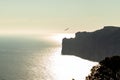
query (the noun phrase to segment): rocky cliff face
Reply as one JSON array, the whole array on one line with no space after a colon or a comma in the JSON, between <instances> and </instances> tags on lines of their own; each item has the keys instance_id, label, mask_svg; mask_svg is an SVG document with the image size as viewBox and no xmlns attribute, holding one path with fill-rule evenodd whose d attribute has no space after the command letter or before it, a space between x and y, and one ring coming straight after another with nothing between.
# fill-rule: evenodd
<instances>
[{"instance_id":1,"label":"rocky cliff face","mask_svg":"<svg viewBox=\"0 0 120 80\"><path fill-rule=\"evenodd\" d=\"M75 34L75 38L68 39L64 38L62 44L62 54L65 55L73 55L86 59L94 61L99 61L103 59L108 56L120 55L120 29L119 27L111 26L105 26L104 28L93 32L78 32Z\"/></svg>"}]
</instances>

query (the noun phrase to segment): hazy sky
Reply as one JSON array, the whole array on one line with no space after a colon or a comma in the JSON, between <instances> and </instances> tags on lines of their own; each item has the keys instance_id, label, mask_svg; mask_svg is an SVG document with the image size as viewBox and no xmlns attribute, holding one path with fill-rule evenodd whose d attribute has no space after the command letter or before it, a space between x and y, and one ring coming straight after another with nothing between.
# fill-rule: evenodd
<instances>
[{"instance_id":1,"label":"hazy sky","mask_svg":"<svg viewBox=\"0 0 120 80\"><path fill-rule=\"evenodd\" d=\"M76 33L74 32L86 30L88 31L95 30L99 28L101 28L106 25L113 25L120 26L120 0L0 0L0 32L17 32L15 33L24 32L33 32L48 33L61 32L65 32L64 29L70 27L70 29L66 32L71 32Z\"/></svg>"}]
</instances>

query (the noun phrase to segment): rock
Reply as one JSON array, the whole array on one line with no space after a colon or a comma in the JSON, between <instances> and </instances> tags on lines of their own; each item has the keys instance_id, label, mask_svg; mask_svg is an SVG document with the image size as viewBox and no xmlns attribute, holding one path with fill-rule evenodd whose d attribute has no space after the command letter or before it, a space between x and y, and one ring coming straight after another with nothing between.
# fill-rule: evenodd
<instances>
[{"instance_id":1,"label":"rock","mask_svg":"<svg viewBox=\"0 0 120 80\"><path fill-rule=\"evenodd\" d=\"M62 54L65 55L73 55L86 59L94 61L99 61L103 59L108 56L120 55L120 28L115 26L105 26L104 28L93 32L78 32L75 34L75 38L71 38L71 39L64 38L62 42Z\"/></svg>"}]
</instances>

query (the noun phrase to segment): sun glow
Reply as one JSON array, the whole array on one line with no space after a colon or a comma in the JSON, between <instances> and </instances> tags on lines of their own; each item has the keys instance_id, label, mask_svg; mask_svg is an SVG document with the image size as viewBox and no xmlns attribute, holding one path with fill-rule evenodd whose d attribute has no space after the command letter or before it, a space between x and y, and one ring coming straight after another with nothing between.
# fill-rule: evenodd
<instances>
[{"instance_id":1,"label":"sun glow","mask_svg":"<svg viewBox=\"0 0 120 80\"><path fill-rule=\"evenodd\" d=\"M83 59L82 59L79 57L65 55L67 56L64 55L61 55L61 48L57 48L55 49L51 50L53 49L48 50L46 49L47 52L43 53L45 54L40 54L34 53L31 59L28 61L33 62L31 63L35 65L31 66L30 70L32 70L29 72L34 72L34 75L36 75L31 77L35 79L33 80L38 80L36 79L43 80L73 80L71 79L80 80L85 80L85 77L89 75L87 74L89 74L92 67L97 64L97 62L93 62ZM45 79L42 79L43 78L45 77ZM31 60L33 61L30 61ZM42 75L42 78L41 77Z\"/></svg>"},{"instance_id":2,"label":"sun glow","mask_svg":"<svg viewBox=\"0 0 120 80\"><path fill-rule=\"evenodd\" d=\"M70 33L71 34L65 33L61 33L63 34L56 34L51 37L52 40L60 44L62 43L62 39L65 38L74 38L76 36L74 34Z\"/></svg>"},{"instance_id":3,"label":"sun glow","mask_svg":"<svg viewBox=\"0 0 120 80\"><path fill-rule=\"evenodd\" d=\"M57 59L55 60L56 62L54 66L53 71L55 71L55 72L57 79L58 80L73 80L71 79L80 80L85 80L85 77L89 75L87 74L89 74L91 69L93 66L94 65L98 63L94 62L91 62L74 56L60 56L55 58Z\"/></svg>"},{"instance_id":4,"label":"sun glow","mask_svg":"<svg viewBox=\"0 0 120 80\"><path fill-rule=\"evenodd\" d=\"M54 56L53 61L54 63L52 64L53 66L52 72L53 71L55 75L53 75L57 77L56 78L55 80L73 80L71 79L80 80L85 80L85 76L89 76L87 75L89 74L92 67L97 64L97 62L93 62L86 60L80 58L75 56L61 55L56 55L58 56ZM58 43L60 44L62 43L62 39L65 38L73 38L76 36L73 34L57 34L53 36L52 35L52 39ZM57 51L55 52L59 52L61 51Z\"/></svg>"}]
</instances>

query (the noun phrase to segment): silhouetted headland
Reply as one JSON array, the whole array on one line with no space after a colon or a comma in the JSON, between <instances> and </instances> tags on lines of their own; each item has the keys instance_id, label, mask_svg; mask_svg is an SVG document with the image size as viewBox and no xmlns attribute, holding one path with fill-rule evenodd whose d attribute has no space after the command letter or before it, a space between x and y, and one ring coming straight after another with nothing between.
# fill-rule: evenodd
<instances>
[{"instance_id":1,"label":"silhouetted headland","mask_svg":"<svg viewBox=\"0 0 120 80\"><path fill-rule=\"evenodd\" d=\"M120 55L120 28L115 26L105 26L103 29L97 30L93 32L78 32L75 34L75 38L71 38L71 39L64 38L62 44L62 54L65 55L73 55L86 59L94 61L99 61L104 59L104 58L109 56Z\"/></svg>"}]
</instances>

